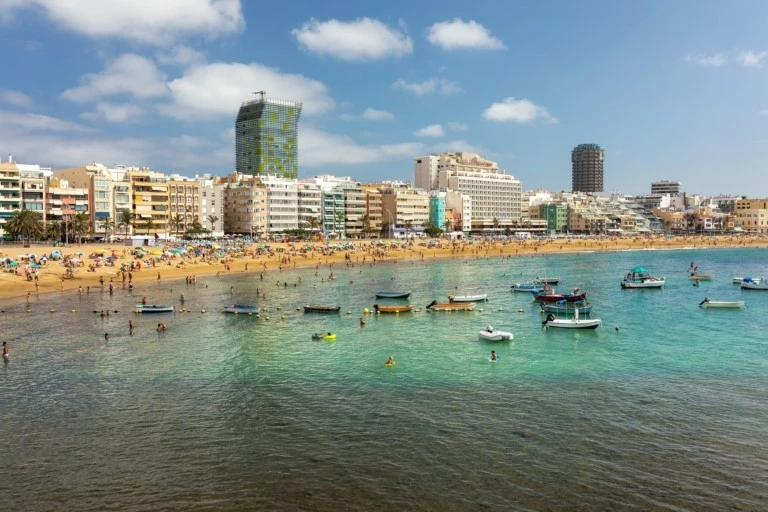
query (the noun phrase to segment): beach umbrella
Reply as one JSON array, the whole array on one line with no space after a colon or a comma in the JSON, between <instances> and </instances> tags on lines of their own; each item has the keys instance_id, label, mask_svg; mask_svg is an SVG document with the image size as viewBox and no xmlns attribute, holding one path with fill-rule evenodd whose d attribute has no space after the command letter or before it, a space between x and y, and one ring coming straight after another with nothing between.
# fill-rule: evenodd
<instances>
[{"instance_id":1,"label":"beach umbrella","mask_svg":"<svg viewBox=\"0 0 768 512\"><path fill-rule=\"evenodd\" d=\"M37 258L36 254L30 253L28 256L29 259L33 259L33 260Z\"/></svg>"},{"instance_id":2,"label":"beach umbrella","mask_svg":"<svg viewBox=\"0 0 768 512\"><path fill-rule=\"evenodd\" d=\"M158 250L154 250L156 251L152 251L151 254L155 256L162 256L163 254L163 252Z\"/></svg>"}]
</instances>

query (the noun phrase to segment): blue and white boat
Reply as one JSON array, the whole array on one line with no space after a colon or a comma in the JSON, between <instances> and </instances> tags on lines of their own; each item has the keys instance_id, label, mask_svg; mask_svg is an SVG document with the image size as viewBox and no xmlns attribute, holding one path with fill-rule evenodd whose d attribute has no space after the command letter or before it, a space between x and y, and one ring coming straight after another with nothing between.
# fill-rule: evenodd
<instances>
[{"instance_id":1,"label":"blue and white boat","mask_svg":"<svg viewBox=\"0 0 768 512\"><path fill-rule=\"evenodd\" d=\"M225 307L222 311L223 313L238 314L258 314L261 310L260 306L250 305L243 305L233 304Z\"/></svg>"},{"instance_id":2,"label":"blue and white boat","mask_svg":"<svg viewBox=\"0 0 768 512\"><path fill-rule=\"evenodd\" d=\"M375 292L376 298L407 298L411 295L411 291L382 291L380 290Z\"/></svg>"},{"instance_id":3,"label":"blue and white boat","mask_svg":"<svg viewBox=\"0 0 768 512\"><path fill-rule=\"evenodd\" d=\"M531 292L536 293L540 292L542 288L539 284L531 283L514 283L511 287L513 291L520 292Z\"/></svg>"}]
</instances>

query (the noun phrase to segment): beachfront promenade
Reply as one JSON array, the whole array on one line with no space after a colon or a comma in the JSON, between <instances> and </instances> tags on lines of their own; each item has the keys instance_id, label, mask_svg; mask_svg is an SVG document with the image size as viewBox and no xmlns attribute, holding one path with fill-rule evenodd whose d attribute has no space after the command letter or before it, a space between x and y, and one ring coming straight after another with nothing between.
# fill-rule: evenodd
<instances>
[{"instance_id":1,"label":"beachfront promenade","mask_svg":"<svg viewBox=\"0 0 768 512\"><path fill-rule=\"evenodd\" d=\"M689 236L668 238L662 235L651 237L623 237L559 238L539 240L478 241L416 240L408 242L388 240L365 240L333 241L329 245L305 242L268 244L269 249L259 248L259 244L234 244L227 246L225 242L205 243L190 241L145 248L144 256L137 257L133 248L117 244L70 245L65 248L34 244L30 247L0 245L0 257L6 262L0 276L0 300L39 294L108 286L111 282L117 287L123 285L121 266L141 261L141 269L131 271L131 283L200 277L225 273L257 273L278 271L289 268L324 267L348 264L372 264L378 262L396 262L442 258L531 257L579 252L730 247L768 247L768 237L748 236ZM65 267L62 260L49 260L37 269L37 280L26 278L24 268L32 262L22 257L33 253L38 261L55 251L79 259L79 266ZM349 249L337 248L345 243L353 244ZM178 247L184 248L187 252L171 251ZM105 264L108 257L114 257L114 261Z\"/></svg>"}]
</instances>

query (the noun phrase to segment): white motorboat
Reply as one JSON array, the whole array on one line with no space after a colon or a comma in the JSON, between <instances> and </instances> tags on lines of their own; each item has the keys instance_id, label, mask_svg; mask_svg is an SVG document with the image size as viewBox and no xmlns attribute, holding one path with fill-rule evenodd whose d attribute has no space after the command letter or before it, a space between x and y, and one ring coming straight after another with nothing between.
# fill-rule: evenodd
<instances>
[{"instance_id":1,"label":"white motorboat","mask_svg":"<svg viewBox=\"0 0 768 512\"><path fill-rule=\"evenodd\" d=\"M701 302L700 302L699 306L705 308L726 308L741 309L745 308L745 301L715 301L711 300L707 297Z\"/></svg>"},{"instance_id":2,"label":"white motorboat","mask_svg":"<svg viewBox=\"0 0 768 512\"><path fill-rule=\"evenodd\" d=\"M553 313L549 313L542 325L546 328L551 327L575 329L597 329L602 323L601 319L583 319L579 318L579 309L575 308L573 317L569 318L557 318Z\"/></svg>"},{"instance_id":3,"label":"white motorboat","mask_svg":"<svg viewBox=\"0 0 768 512\"><path fill-rule=\"evenodd\" d=\"M487 294L479 294L475 295L448 295L449 302L474 302L487 301Z\"/></svg>"},{"instance_id":4,"label":"white motorboat","mask_svg":"<svg viewBox=\"0 0 768 512\"><path fill-rule=\"evenodd\" d=\"M758 290L768 290L768 283L765 278L759 279L753 279L746 276L741 283L741 289Z\"/></svg>"},{"instance_id":5,"label":"white motorboat","mask_svg":"<svg viewBox=\"0 0 768 512\"><path fill-rule=\"evenodd\" d=\"M259 306L249 305L234 304L225 306L222 312L232 314L256 314L260 313L261 309Z\"/></svg>"},{"instance_id":6,"label":"white motorboat","mask_svg":"<svg viewBox=\"0 0 768 512\"><path fill-rule=\"evenodd\" d=\"M514 283L511 287L513 291L520 292L539 292L542 288L542 284L530 283Z\"/></svg>"},{"instance_id":7,"label":"white motorboat","mask_svg":"<svg viewBox=\"0 0 768 512\"><path fill-rule=\"evenodd\" d=\"M664 286L665 280L663 277L659 278L651 276L648 272L645 267L635 267L624 278L621 283L621 287L626 289L639 288L660 288Z\"/></svg>"},{"instance_id":8,"label":"white motorboat","mask_svg":"<svg viewBox=\"0 0 768 512\"><path fill-rule=\"evenodd\" d=\"M490 325L484 330L480 331L478 335L480 341L507 341L513 339L513 333L509 332L496 330Z\"/></svg>"},{"instance_id":9,"label":"white motorboat","mask_svg":"<svg viewBox=\"0 0 768 512\"><path fill-rule=\"evenodd\" d=\"M135 313L159 313L174 312L174 305L156 305L136 304L135 307Z\"/></svg>"}]
</instances>

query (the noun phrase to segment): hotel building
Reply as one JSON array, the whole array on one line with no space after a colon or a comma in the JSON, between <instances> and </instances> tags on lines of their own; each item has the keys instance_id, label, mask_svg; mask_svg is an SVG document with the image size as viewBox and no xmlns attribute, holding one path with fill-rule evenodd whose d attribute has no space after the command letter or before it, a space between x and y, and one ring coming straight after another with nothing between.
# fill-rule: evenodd
<instances>
[{"instance_id":1,"label":"hotel building","mask_svg":"<svg viewBox=\"0 0 768 512\"><path fill-rule=\"evenodd\" d=\"M573 149L571 154L572 168L572 191L589 193L594 192L602 192L604 189L604 164L605 152L603 148L596 144L580 144Z\"/></svg>"}]
</instances>

